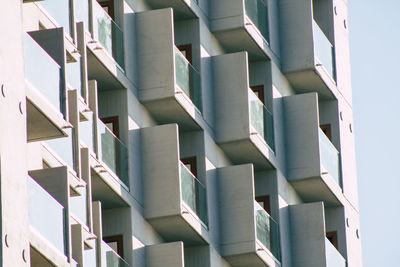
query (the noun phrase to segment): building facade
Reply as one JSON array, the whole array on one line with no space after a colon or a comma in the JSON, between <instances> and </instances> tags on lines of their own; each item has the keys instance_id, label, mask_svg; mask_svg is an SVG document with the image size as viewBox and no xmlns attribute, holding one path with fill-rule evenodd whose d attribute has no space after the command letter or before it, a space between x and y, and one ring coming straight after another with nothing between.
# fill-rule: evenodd
<instances>
[{"instance_id":1,"label":"building facade","mask_svg":"<svg viewBox=\"0 0 400 267\"><path fill-rule=\"evenodd\" d=\"M0 118L1 266L60 266L227 267L231 266L308 267L362 267L354 142L346 0L10 0L0 8Z\"/></svg>"}]
</instances>

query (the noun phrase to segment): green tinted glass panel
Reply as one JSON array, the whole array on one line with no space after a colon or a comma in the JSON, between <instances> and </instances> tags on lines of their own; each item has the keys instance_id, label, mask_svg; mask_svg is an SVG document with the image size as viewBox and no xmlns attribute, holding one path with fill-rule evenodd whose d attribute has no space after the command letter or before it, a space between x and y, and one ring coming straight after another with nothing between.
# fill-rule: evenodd
<instances>
[{"instance_id":1,"label":"green tinted glass panel","mask_svg":"<svg viewBox=\"0 0 400 267\"><path fill-rule=\"evenodd\" d=\"M336 182L340 187L341 185L341 172L340 159L340 155L336 148L335 147L321 129L319 127L319 134L320 154L320 158L322 167L325 169Z\"/></svg>"},{"instance_id":2,"label":"green tinted glass panel","mask_svg":"<svg viewBox=\"0 0 400 267\"><path fill-rule=\"evenodd\" d=\"M256 229L256 234L257 238L274 256L274 257L280 261L280 244L279 229L278 225L264 209L255 201L255 207Z\"/></svg>"},{"instance_id":3,"label":"green tinted glass panel","mask_svg":"<svg viewBox=\"0 0 400 267\"><path fill-rule=\"evenodd\" d=\"M245 6L246 14L258 29L265 39L265 40L269 42L268 20L268 11L267 6L264 1L265 0L245 0Z\"/></svg>"},{"instance_id":4,"label":"green tinted glass panel","mask_svg":"<svg viewBox=\"0 0 400 267\"><path fill-rule=\"evenodd\" d=\"M314 51L315 55L318 60L323 66L327 71L332 78L332 79L336 80L336 68L335 63L334 48L324 33L315 21L313 19L313 25L314 47Z\"/></svg>"},{"instance_id":5,"label":"green tinted glass panel","mask_svg":"<svg viewBox=\"0 0 400 267\"><path fill-rule=\"evenodd\" d=\"M116 137L100 119L98 119L98 134L99 146L100 146L98 150L100 159L117 175L123 184L124 184L129 188L128 163L128 151L124 144Z\"/></svg>"},{"instance_id":6,"label":"green tinted glass panel","mask_svg":"<svg viewBox=\"0 0 400 267\"><path fill-rule=\"evenodd\" d=\"M176 76L176 82L179 87L191 100L201 112L201 78L199 74L186 58L179 50L177 47L174 47L175 51L175 62L176 68L175 66Z\"/></svg>"},{"instance_id":7,"label":"green tinted glass panel","mask_svg":"<svg viewBox=\"0 0 400 267\"><path fill-rule=\"evenodd\" d=\"M102 267L130 267L130 265L115 252L106 242L102 241L101 242L101 253L102 263Z\"/></svg>"},{"instance_id":8,"label":"green tinted glass panel","mask_svg":"<svg viewBox=\"0 0 400 267\"><path fill-rule=\"evenodd\" d=\"M270 148L275 152L274 129L274 124L272 115L260 100L254 93L251 89L249 89L250 111L250 123L253 128L262 136Z\"/></svg>"},{"instance_id":9,"label":"green tinted glass panel","mask_svg":"<svg viewBox=\"0 0 400 267\"><path fill-rule=\"evenodd\" d=\"M100 43L108 53L110 55L113 57L120 67L124 68L124 54L123 35L123 31L119 27L105 11L97 2L98 1L93 1L94 34L94 36Z\"/></svg>"},{"instance_id":10,"label":"green tinted glass panel","mask_svg":"<svg viewBox=\"0 0 400 267\"><path fill-rule=\"evenodd\" d=\"M208 225L207 208L207 197L206 190L205 186L201 184L199 180L192 174L182 162L180 162L181 178L182 200L197 214L200 219L204 224Z\"/></svg>"}]
</instances>

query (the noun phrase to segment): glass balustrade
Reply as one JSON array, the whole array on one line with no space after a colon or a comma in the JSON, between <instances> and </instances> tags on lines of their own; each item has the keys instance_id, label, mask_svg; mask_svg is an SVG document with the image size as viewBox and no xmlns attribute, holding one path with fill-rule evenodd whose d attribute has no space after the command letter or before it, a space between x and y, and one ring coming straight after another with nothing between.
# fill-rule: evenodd
<instances>
[{"instance_id":1,"label":"glass balustrade","mask_svg":"<svg viewBox=\"0 0 400 267\"><path fill-rule=\"evenodd\" d=\"M89 20L89 1L92 1L90 0L80 0L78 1L74 1L74 5L75 9L74 8L75 14L76 22L84 22L85 28L88 32L89 30L89 25L90 27Z\"/></svg>"},{"instance_id":2,"label":"glass balustrade","mask_svg":"<svg viewBox=\"0 0 400 267\"><path fill-rule=\"evenodd\" d=\"M258 240L273 254L276 259L280 261L281 258L280 247L279 226L265 210L255 201L255 208L256 230L256 235Z\"/></svg>"},{"instance_id":3,"label":"glass balustrade","mask_svg":"<svg viewBox=\"0 0 400 267\"><path fill-rule=\"evenodd\" d=\"M81 96L85 98L85 93L82 86L81 69L81 60L80 58L75 62L71 62L66 64L66 75L68 84L71 90L72 89L76 89Z\"/></svg>"},{"instance_id":4,"label":"glass balustrade","mask_svg":"<svg viewBox=\"0 0 400 267\"><path fill-rule=\"evenodd\" d=\"M25 76L26 79L53 107L61 112L63 111L62 103L61 99L63 98L60 76L60 67L53 59L29 34L25 34L24 39Z\"/></svg>"},{"instance_id":5,"label":"glass balustrade","mask_svg":"<svg viewBox=\"0 0 400 267\"><path fill-rule=\"evenodd\" d=\"M130 265L113 250L106 242L102 241L101 242L101 251L102 267L130 267Z\"/></svg>"},{"instance_id":6,"label":"glass balustrade","mask_svg":"<svg viewBox=\"0 0 400 267\"><path fill-rule=\"evenodd\" d=\"M79 124L79 134L80 142L87 146L93 153L94 151L94 133L93 128L94 130L93 121L93 114L92 114L88 117L90 118L86 121L80 121Z\"/></svg>"},{"instance_id":7,"label":"glass balustrade","mask_svg":"<svg viewBox=\"0 0 400 267\"><path fill-rule=\"evenodd\" d=\"M205 186L201 184L201 183L187 168L182 162L180 162L181 176L182 200L197 214L200 219L204 224L208 225L207 206L207 199L206 190Z\"/></svg>"},{"instance_id":8,"label":"glass balustrade","mask_svg":"<svg viewBox=\"0 0 400 267\"><path fill-rule=\"evenodd\" d=\"M70 199L70 211L74 217L78 219L87 226L87 195L86 186L85 188L81 188L80 193L82 194L79 196L71 196Z\"/></svg>"},{"instance_id":9,"label":"glass balustrade","mask_svg":"<svg viewBox=\"0 0 400 267\"><path fill-rule=\"evenodd\" d=\"M275 152L274 129L274 124L272 115L253 91L249 88L250 111L250 123L253 128L262 136L270 148Z\"/></svg>"},{"instance_id":10,"label":"glass balustrade","mask_svg":"<svg viewBox=\"0 0 400 267\"><path fill-rule=\"evenodd\" d=\"M265 39L265 40L269 42L268 18L268 11L267 6L264 1L265 0L245 0L245 8L246 14L258 29Z\"/></svg>"},{"instance_id":11,"label":"glass balustrade","mask_svg":"<svg viewBox=\"0 0 400 267\"><path fill-rule=\"evenodd\" d=\"M88 249L84 250L84 266L95 267L97 266L97 258L96 251L96 247L95 245L92 249Z\"/></svg>"},{"instance_id":12,"label":"glass balustrade","mask_svg":"<svg viewBox=\"0 0 400 267\"><path fill-rule=\"evenodd\" d=\"M70 0L44 0L46 1L41 1L40 4L46 11L61 27L63 27L66 34L71 35L71 25L72 23L70 19L71 18L70 13Z\"/></svg>"},{"instance_id":13,"label":"glass balustrade","mask_svg":"<svg viewBox=\"0 0 400 267\"><path fill-rule=\"evenodd\" d=\"M94 38L98 40L105 50L113 57L120 67L124 68L124 51L123 36L123 32L107 13L101 6L97 1L93 1L93 12L94 28L93 30Z\"/></svg>"},{"instance_id":14,"label":"glass balustrade","mask_svg":"<svg viewBox=\"0 0 400 267\"><path fill-rule=\"evenodd\" d=\"M73 137L73 131L70 129L65 129L65 130L68 134L68 136L49 140L46 140L45 143L54 153L68 165L73 169L74 169L74 158Z\"/></svg>"},{"instance_id":15,"label":"glass balustrade","mask_svg":"<svg viewBox=\"0 0 400 267\"><path fill-rule=\"evenodd\" d=\"M330 175L336 182L340 187L341 185L341 172L340 159L340 155L336 148L335 147L321 129L319 127L319 136L320 156L321 164L323 167Z\"/></svg>"},{"instance_id":16,"label":"glass balustrade","mask_svg":"<svg viewBox=\"0 0 400 267\"><path fill-rule=\"evenodd\" d=\"M99 118L98 121L98 139L99 149L98 147L99 158L118 176L122 183L129 187L128 164L128 152L125 146L108 128Z\"/></svg>"},{"instance_id":17,"label":"glass balustrade","mask_svg":"<svg viewBox=\"0 0 400 267\"><path fill-rule=\"evenodd\" d=\"M346 261L343 257L339 252L327 238L325 238L326 255L327 265L325 266L330 267L346 267Z\"/></svg>"},{"instance_id":18,"label":"glass balustrade","mask_svg":"<svg viewBox=\"0 0 400 267\"><path fill-rule=\"evenodd\" d=\"M175 53L175 59L176 83L179 87L192 101L197 108L201 111L201 79L200 75L181 52L177 47L174 47Z\"/></svg>"},{"instance_id":19,"label":"glass balustrade","mask_svg":"<svg viewBox=\"0 0 400 267\"><path fill-rule=\"evenodd\" d=\"M313 20L313 25L314 47L314 52L316 57L326 70L332 78L332 79L336 80L336 72L334 48L333 46L315 20Z\"/></svg>"},{"instance_id":20,"label":"glass balustrade","mask_svg":"<svg viewBox=\"0 0 400 267\"><path fill-rule=\"evenodd\" d=\"M29 222L32 227L53 245L62 253L66 254L65 237L65 217L64 207L56 200L32 178L28 176L28 186L29 208Z\"/></svg>"}]
</instances>

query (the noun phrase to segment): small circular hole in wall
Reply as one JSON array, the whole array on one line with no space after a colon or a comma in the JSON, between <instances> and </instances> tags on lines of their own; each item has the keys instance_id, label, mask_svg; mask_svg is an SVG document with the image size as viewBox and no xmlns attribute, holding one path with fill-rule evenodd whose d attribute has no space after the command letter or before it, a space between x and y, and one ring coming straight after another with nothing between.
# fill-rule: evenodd
<instances>
[{"instance_id":1,"label":"small circular hole in wall","mask_svg":"<svg viewBox=\"0 0 400 267\"><path fill-rule=\"evenodd\" d=\"M24 262L27 262L26 255L26 251L24 248L22 252L22 257Z\"/></svg>"},{"instance_id":2,"label":"small circular hole in wall","mask_svg":"<svg viewBox=\"0 0 400 267\"><path fill-rule=\"evenodd\" d=\"M23 113L23 107L22 102L19 102L19 110L22 115Z\"/></svg>"},{"instance_id":3,"label":"small circular hole in wall","mask_svg":"<svg viewBox=\"0 0 400 267\"><path fill-rule=\"evenodd\" d=\"M6 97L5 89L5 85L3 83L1 86L1 92L4 98L5 97Z\"/></svg>"},{"instance_id":4,"label":"small circular hole in wall","mask_svg":"<svg viewBox=\"0 0 400 267\"><path fill-rule=\"evenodd\" d=\"M5 244L8 248L9 246L9 242L8 238L9 240L7 233L5 236Z\"/></svg>"}]
</instances>

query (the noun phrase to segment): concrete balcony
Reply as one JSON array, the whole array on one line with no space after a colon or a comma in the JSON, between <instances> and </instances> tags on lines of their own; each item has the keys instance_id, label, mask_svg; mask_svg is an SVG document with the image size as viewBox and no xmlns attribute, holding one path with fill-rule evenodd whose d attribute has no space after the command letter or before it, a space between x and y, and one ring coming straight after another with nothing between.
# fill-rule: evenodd
<instances>
[{"instance_id":1,"label":"concrete balcony","mask_svg":"<svg viewBox=\"0 0 400 267\"><path fill-rule=\"evenodd\" d=\"M333 10L332 1L324 1L303 0L297 1L283 0L280 6L282 37L282 68L286 76L297 91L304 92L316 91L321 97L330 98L337 93L336 84L336 63L335 48L333 32Z\"/></svg>"},{"instance_id":2,"label":"concrete balcony","mask_svg":"<svg viewBox=\"0 0 400 267\"><path fill-rule=\"evenodd\" d=\"M68 266L71 261L72 253L71 230L73 225L79 225L85 229L89 229L84 221L87 220L86 183L72 174L67 166L42 169L29 171L28 181L30 229L31 231L30 241L31 245L40 253L47 256L49 260L57 266ZM76 199L80 203L77 205Z\"/></svg>"},{"instance_id":3,"label":"concrete balcony","mask_svg":"<svg viewBox=\"0 0 400 267\"><path fill-rule=\"evenodd\" d=\"M274 124L272 115L250 88L249 67L247 53L241 52L239 53L217 56L213 58L214 69L216 73L214 83L215 92L216 122L216 136L217 142L235 164L249 163L253 163L257 170L274 168L275 162L275 155Z\"/></svg>"},{"instance_id":4,"label":"concrete balcony","mask_svg":"<svg viewBox=\"0 0 400 267\"><path fill-rule=\"evenodd\" d=\"M274 55L270 47L269 40L269 21L267 1L261 0L216 0L210 2L211 8L211 29L228 53L239 52L245 50L249 52L249 57L253 60L268 59L272 59Z\"/></svg>"},{"instance_id":5,"label":"concrete balcony","mask_svg":"<svg viewBox=\"0 0 400 267\"><path fill-rule=\"evenodd\" d=\"M338 138L339 113L336 105L331 111L330 121L333 129L332 142L324 133L320 127L322 117L327 117L325 111L321 108L322 102L318 102L318 95L313 93L285 97L284 102L287 139L287 161L288 179L305 202L323 201L328 206L335 206L343 204L345 201L342 191L341 184L341 161L340 154L336 148L340 144Z\"/></svg>"},{"instance_id":6,"label":"concrete balcony","mask_svg":"<svg viewBox=\"0 0 400 267\"><path fill-rule=\"evenodd\" d=\"M68 121L66 102L66 85L63 78L65 75L65 53L62 30L57 29L55 30L49 30L27 33L24 38L25 66L25 74L27 98L27 125L28 141L36 141L50 139L69 135L66 130L71 127ZM53 45L50 52L49 45ZM51 54L56 56L52 58ZM57 56L56 52L60 52Z\"/></svg>"},{"instance_id":7,"label":"concrete balcony","mask_svg":"<svg viewBox=\"0 0 400 267\"><path fill-rule=\"evenodd\" d=\"M158 122L163 123L178 123L182 129L195 130L201 129L205 123L204 123L201 112L202 108L201 99L201 75L178 49L175 45L174 26L174 15L172 9L163 9L159 10L137 13L137 24L138 48L141 52L138 56L139 66L139 99L146 107ZM148 75L152 73L155 75Z\"/></svg>"},{"instance_id":8,"label":"concrete balcony","mask_svg":"<svg viewBox=\"0 0 400 267\"><path fill-rule=\"evenodd\" d=\"M144 190L144 201L145 205L144 210L145 217L154 228L168 241L182 241L186 244L204 244L208 243L207 195L205 186L192 174L180 160L179 139L178 127L174 124L146 128L142 129L142 138Z\"/></svg>"},{"instance_id":9,"label":"concrete balcony","mask_svg":"<svg viewBox=\"0 0 400 267\"><path fill-rule=\"evenodd\" d=\"M67 214L63 205L58 201L54 197L35 181L32 177L28 176L29 207L29 222L31 230L39 241L33 242L38 244L45 243L49 247L54 249L58 252L57 254L56 260L64 261L67 259L68 251L68 229L65 223Z\"/></svg>"},{"instance_id":10,"label":"concrete balcony","mask_svg":"<svg viewBox=\"0 0 400 267\"><path fill-rule=\"evenodd\" d=\"M223 225L221 236L221 246L222 254L229 262L233 266L267 266L271 267L280 266L280 236L278 224L272 218L255 200L254 185L254 173L252 164L246 164L222 168L218 170L219 179L221 214L221 225Z\"/></svg>"},{"instance_id":11,"label":"concrete balcony","mask_svg":"<svg viewBox=\"0 0 400 267\"><path fill-rule=\"evenodd\" d=\"M148 246L146 248L146 266L151 267L166 266L183 267L185 266L184 255L184 249L183 242L175 242L171 243L165 243Z\"/></svg>"},{"instance_id":12,"label":"concrete balcony","mask_svg":"<svg viewBox=\"0 0 400 267\"><path fill-rule=\"evenodd\" d=\"M292 260L294 266L303 267L315 266L328 267L346 267L346 260L335 246L326 238L326 226L328 218L322 202L317 202L315 203L302 204L291 206L289 206L291 221L291 227L293 251L293 256ZM346 249L340 247L340 241L339 243L339 249L343 251Z\"/></svg>"},{"instance_id":13,"label":"concrete balcony","mask_svg":"<svg viewBox=\"0 0 400 267\"><path fill-rule=\"evenodd\" d=\"M175 16L179 19L190 19L197 18L199 13L200 13L199 2L198 0L148 0L147 2L152 8L153 9L172 8L174 11Z\"/></svg>"}]
</instances>

